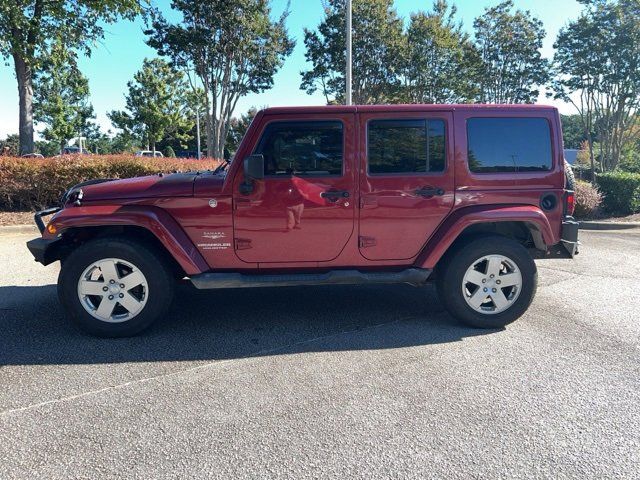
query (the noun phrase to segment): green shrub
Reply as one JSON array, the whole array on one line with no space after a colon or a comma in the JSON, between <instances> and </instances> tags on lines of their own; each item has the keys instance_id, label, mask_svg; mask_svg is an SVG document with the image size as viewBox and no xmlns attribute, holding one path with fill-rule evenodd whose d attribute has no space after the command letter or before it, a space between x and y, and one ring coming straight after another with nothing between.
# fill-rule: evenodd
<instances>
[{"instance_id":1,"label":"green shrub","mask_svg":"<svg viewBox=\"0 0 640 480\"><path fill-rule=\"evenodd\" d=\"M622 172L611 172L597 175L596 183L604 197L603 202L604 209L609 213L614 214L626 215L640 212L640 174L636 173Z\"/></svg>"},{"instance_id":2,"label":"green shrub","mask_svg":"<svg viewBox=\"0 0 640 480\"><path fill-rule=\"evenodd\" d=\"M164 149L163 154L164 156L168 158L175 158L176 156L174 151L172 147L170 146L168 146Z\"/></svg>"},{"instance_id":3,"label":"green shrub","mask_svg":"<svg viewBox=\"0 0 640 480\"><path fill-rule=\"evenodd\" d=\"M85 156L72 155L43 159L6 157L0 157L0 210L35 210L56 204L63 193L73 185L87 180L101 178L126 178L164 172L198 170L214 168L220 163L215 160L195 160L137 157L125 155Z\"/></svg>"},{"instance_id":4,"label":"green shrub","mask_svg":"<svg viewBox=\"0 0 640 480\"><path fill-rule=\"evenodd\" d=\"M585 181L577 180L575 188L575 211L574 213L577 218L586 218L591 216L602 203L603 198L597 187L590 183Z\"/></svg>"}]
</instances>

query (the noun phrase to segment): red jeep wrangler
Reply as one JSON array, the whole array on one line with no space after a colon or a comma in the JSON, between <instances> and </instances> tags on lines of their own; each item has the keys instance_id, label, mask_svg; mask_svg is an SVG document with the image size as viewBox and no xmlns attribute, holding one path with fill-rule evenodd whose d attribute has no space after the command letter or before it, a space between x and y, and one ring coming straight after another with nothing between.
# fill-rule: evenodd
<instances>
[{"instance_id":1,"label":"red jeep wrangler","mask_svg":"<svg viewBox=\"0 0 640 480\"><path fill-rule=\"evenodd\" d=\"M523 315L536 292L537 272L533 258L572 257L577 251L578 224L572 219L573 189L567 188L560 121L557 109L539 106L397 105L387 106L272 108L258 113L232 161L218 170L158 175L122 180L98 180L77 185L64 194L61 205L35 214L42 236L27 243L32 253L44 265L60 259L59 298L73 320L86 331L107 337L137 334L166 312L172 301L175 280L186 278L198 289L333 284L407 283L418 287L433 279L445 307L455 317L475 327L500 328ZM46 227L41 217L55 213Z\"/></svg>"}]
</instances>

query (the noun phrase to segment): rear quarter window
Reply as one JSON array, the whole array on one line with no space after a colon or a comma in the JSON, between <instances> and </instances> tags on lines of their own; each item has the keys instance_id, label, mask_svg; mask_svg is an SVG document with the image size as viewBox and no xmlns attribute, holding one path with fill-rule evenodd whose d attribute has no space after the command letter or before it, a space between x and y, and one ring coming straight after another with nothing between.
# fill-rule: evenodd
<instances>
[{"instance_id":1,"label":"rear quarter window","mask_svg":"<svg viewBox=\"0 0 640 480\"><path fill-rule=\"evenodd\" d=\"M549 171L552 166L551 132L549 122L544 118L502 117L498 118L471 118L467 120L468 163L470 171L476 173L525 172Z\"/></svg>"}]
</instances>

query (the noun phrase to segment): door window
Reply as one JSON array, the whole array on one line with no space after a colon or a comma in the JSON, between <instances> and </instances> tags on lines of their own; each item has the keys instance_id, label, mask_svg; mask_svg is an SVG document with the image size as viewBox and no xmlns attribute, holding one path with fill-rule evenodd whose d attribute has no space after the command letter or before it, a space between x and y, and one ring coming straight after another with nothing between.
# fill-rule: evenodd
<instances>
[{"instance_id":1,"label":"door window","mask_svg":"<svg viewBox=\"0 0 640 480\"><path fill-rule=\"evenodd\" d=\"M342 122L322 121L324 122L276 122L268 124L254 153L263 155L265 160L265 176L302 176L306 175L325 176L341 176L343 169L343 127Z\"/></svg>"},{"instance_id":2,"label":"door window","mask_svg":"<svg viewBox=\"0 0 640 480\"><path fill-rule=\"evenodd\" d=\"M432 173L445 171L445 122L441 120L409 119L399 119L397 120L373 120L368 123L368 168L370 174L419 173Z\"/></svg>"}]
</instances>

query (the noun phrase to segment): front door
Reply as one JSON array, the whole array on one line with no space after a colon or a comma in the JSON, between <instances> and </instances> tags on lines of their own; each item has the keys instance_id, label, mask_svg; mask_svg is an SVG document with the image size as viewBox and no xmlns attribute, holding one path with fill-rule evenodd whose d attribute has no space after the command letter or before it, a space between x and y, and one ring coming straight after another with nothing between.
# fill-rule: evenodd
<instances>
[{"instance_id":1,"label":"front door","mask_svg":"<svg viewBox=\"0 0 640 480\"><path fill-rule=\"evenodd\" d=\"M360 142L359 149L363 153L361 161L364 174L360 179L360 193L359 242L361 255L370 260L405 260L415 257L453 207L454 201L454 183L452 117L450 112L430 112L426 113L410 112L391 114L365 112L359 115Z\"/></svg>"},{"instance_id":2,"label":"front door","mask_svg":"<svg viewBox=\"0 0 640 480\"><path fill-rule=\"evenodd\" d=\"M354 114L338 114L312 118L298 116L270 118L264 117L262 130L253 153L264 155L265 175L263 180L253 180L252 192L243 192L241 185L245 180L242 171L238 171L234 183L234 230L236 255L243 261L260 263L317 262L330 261L338 256L353 233L355 220L354 191L356 170L353 165Z\"/></svg>"}]
</instances>

